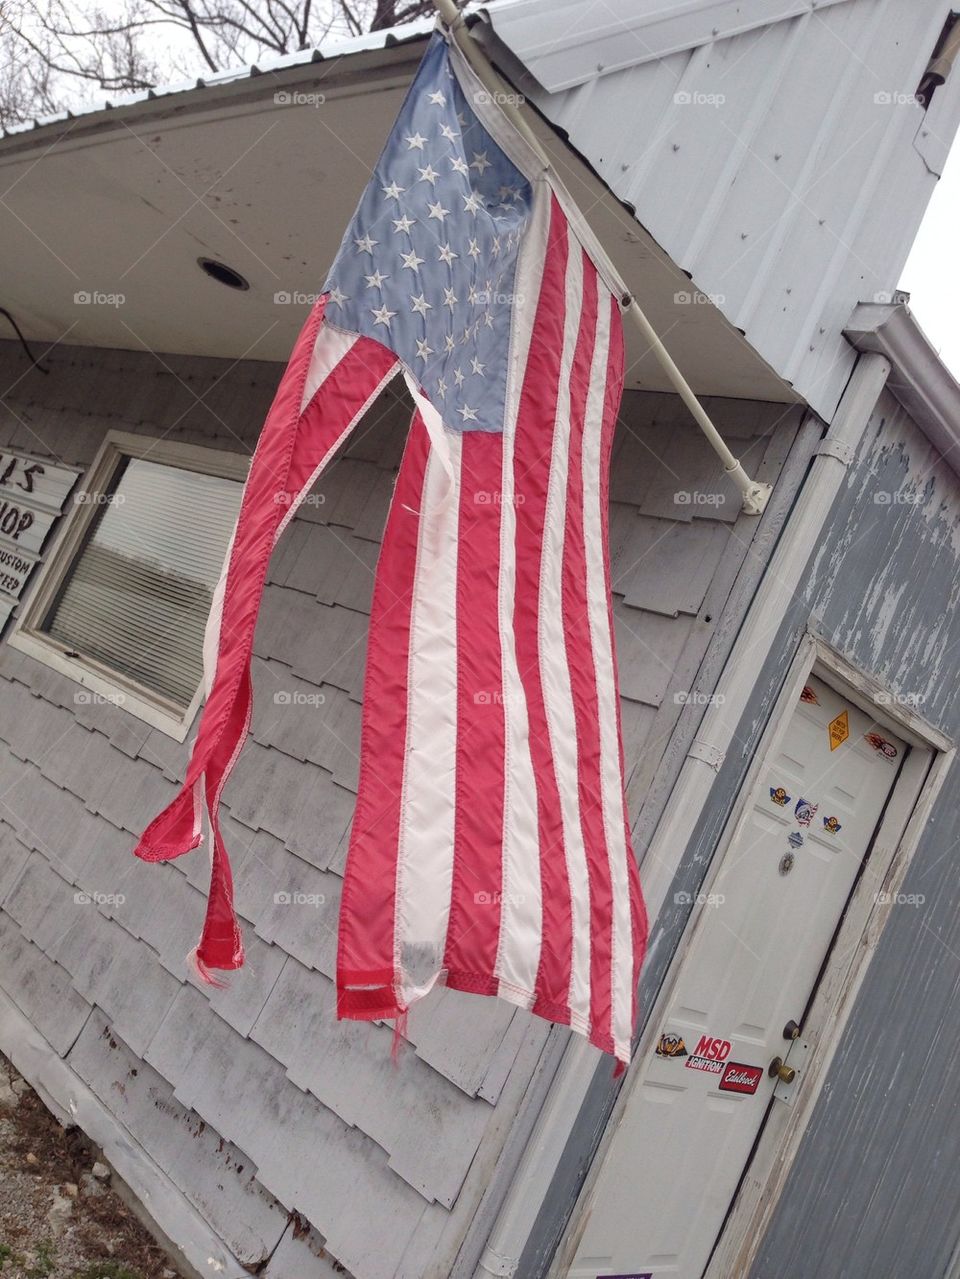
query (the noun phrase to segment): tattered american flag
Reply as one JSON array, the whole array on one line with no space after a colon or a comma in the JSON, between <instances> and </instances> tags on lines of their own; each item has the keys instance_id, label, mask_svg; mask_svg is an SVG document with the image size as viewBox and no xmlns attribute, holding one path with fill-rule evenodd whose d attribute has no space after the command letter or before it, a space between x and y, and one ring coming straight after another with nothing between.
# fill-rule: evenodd
<instances>
[{"instance_id":1,"label":"tattered american flag","mask_svg":"<svg viewBox=\"0 0 960 1279\"><path fill-rule=\"evenodd\" d=\"M340 1017L398 1020L436 984L502 998L578 1031L603 1050L629 1061L646 924L626 813L607 543L608 471L624 373L620 303L582 243L588 235L567 199L454 49L435 35L314 309L296 345L260 438L205 638L206 700L182 792L146 831L136 852L148 860L175 857L210 837L213 870L207 916L195 959L202 973L241 966L243 951L218 815L222 788L242 746L251 716L250 663L253 633L271 550L301 501L389 379L402 371L416 406L376 569L364 694L359 788L341 903L337 980Z\"/></svg>"}]
</instances>

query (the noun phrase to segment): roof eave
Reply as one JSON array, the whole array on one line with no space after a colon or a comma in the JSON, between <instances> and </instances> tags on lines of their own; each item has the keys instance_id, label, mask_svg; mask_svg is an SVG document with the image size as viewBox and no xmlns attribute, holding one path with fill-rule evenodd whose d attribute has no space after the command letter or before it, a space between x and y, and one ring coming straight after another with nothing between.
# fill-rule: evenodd
<instances>
[{"instance_id":1,"label":"roof eave","mask_svg":"<svg viewBox=\"0 0 960 1279\"><path fill-rule=\"evenodd\" d=\"M161 86L83 107L0 129L0 153L34 148L45 151L65 136L76 138L141 121L214 109L223 102L236 101L261 91L255 82L268 75L280 88L291 88L299 83L327 77L341 64L361 79L369 72L393 65L419 61L419 54L404 47L420 45L430 36L435 24L429 18L318 48L307 49L219 72L200 79ZM371 81L369 88L372 93L381 86Z\"/></svg>"},{"instance_id":2,"label":"roof eave","mask_svg":"<svg viewBox=\"0 0 960 1279\"><path fill-rule=\"evenodd\" d=\"M907 306L902 303L861 303L855 309L844 330L844 335L858 351L882 354L891 364L891 373L886 385L952 469L960 475L960 385L947 367Z\"/></svg>"}]
</instances>

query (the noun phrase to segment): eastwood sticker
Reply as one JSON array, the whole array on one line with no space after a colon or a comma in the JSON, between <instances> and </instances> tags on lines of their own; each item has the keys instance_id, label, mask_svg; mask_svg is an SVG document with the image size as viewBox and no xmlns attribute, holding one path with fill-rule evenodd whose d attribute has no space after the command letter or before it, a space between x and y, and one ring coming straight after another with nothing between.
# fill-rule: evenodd
<instances>
[{"instance_id":1,"label":"eastwood sticker","mask_svg":"<svg viewBox=\"0 0 960 1279\"><path fill-rule=\"evenodd\" d=\"M798 848L802 846L804 842L804 837L800 831L793 831L788 836L788 841L792 848Z\"/></svg>"},{"instance_id":2,"label":"eastwood sticker","mask_svg":"<svg viewBox=\"0 0 960 1279\"><path fill-rule=\"evenodd\" d=\"M721 1074L723 1070L723 1063L729 1055L733 1044L723 1039L702 1035L693 1053L684 1064L688 1068L712 1074Z\"/></svg>"},{"instance_id":3,"label":"eastwood sticker","mask_svg":"<svg viewBox=\"0 0 960 1279\"><path fill-rule=\"evenodd\" d=\"M799 798L795 807L795 816L798 823L803 826L809 826L817 812L819 805L813 804L802 797Z\"/></svg>"},{"instance_id":4,"label":"eastwood sticker","mask_svg":"<svg viewBox=\"0 0 960 1279\"><path fill-rule=\"evenodd\" d=\"M830 833L835 834L842 830L842 825L839 821L836 816L824 816L823 821L824 829Z\"/></svg>"},{"instance_id":5,"label":"eastwood sticker","mask_svg":"<svg viewBox=\"0 0 960 1279\"><path fill-rule=\"evenodd\" d=\"M819 700L815 692L811 686L807 684L803 688L800 697L801 702L810 704L819 705Z\"/></svg>"},{"instance_id":6,"label":"eastwood sticker","mask_svg":"<svg viewBox=\"0 0 960 1279\"><path fill-rule=\"evenodd\" d=\"M682 1037L674 1034L662 1033L656 1049L656 1055L667 1057L676 1058L687 1056L688 1052Z\"/></svg>"},{"instance_id":7,"label":"eastwood sticker","mask_svg":"<svg viewBox=\"0 0 960 1279\"><path fill-rule=\"evenodd\" d=\"M864 739L875 750L886 758L892 760L896 758L898 754L897 748L890 742L879 734L871 732L866 734Z\"/></svg>"},{"instance_id":8,"label":"eastwood sticker","mask_svg":"<svg viewBox=\"0 0 960 1279\"><path fill-rule=\"evenodd\" d=\"M848 712L846 709L829 722L828 728L829 741L831 751L837 749L849 736L849 727Z\"/></svg>"},{"instance_id":9,"label":"eastwood sticker","mask_svg":"<svg viewBox=\"0 0 960 1279\"><path fill-rule=\"evenodd\" d=\"M776 787L770 787L770 798L776 804L782 807L790 803L792 797L787 794L786 790L781 786Z\"/></svg>"},{"instance_id":10,"label":"eastwood sticker","mask_svg":"<svg viewBox=\"0 0 960 1279\"><path fill-rule=\"evenodd\" d=\"M731 1061L726 1064L722 1077L718 1084L720 1090L746 1094L755 1094L762 1079L764 1072L762 1067Z\"/></svg>"}]
</instances>

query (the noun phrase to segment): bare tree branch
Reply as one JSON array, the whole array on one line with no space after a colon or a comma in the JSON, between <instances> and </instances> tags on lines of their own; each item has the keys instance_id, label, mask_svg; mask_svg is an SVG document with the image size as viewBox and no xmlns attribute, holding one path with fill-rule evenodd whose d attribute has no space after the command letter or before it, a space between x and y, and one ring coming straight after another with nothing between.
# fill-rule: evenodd
<instances>
[{"instance_id":1,"label":"bare tree branch","mask_svg":"<svg viewBox=\"0 0 960 1279\"><path fill-rule=\"evenodd\" d=\"M433 12L432 0L0 0L0 125L28 120L38 115L84 104L93 92L140 91L174 79L190 78L257 61L267 54L280 55L316 46L330 34L357 35L402 24Z\"/></svg>"}]
</instances>

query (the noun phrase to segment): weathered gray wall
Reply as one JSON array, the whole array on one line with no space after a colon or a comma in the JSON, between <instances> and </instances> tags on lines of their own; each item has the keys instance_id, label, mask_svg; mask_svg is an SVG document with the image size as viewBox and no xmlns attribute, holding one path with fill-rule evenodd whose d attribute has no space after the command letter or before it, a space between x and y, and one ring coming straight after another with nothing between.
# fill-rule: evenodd
<instances>
[{"instance_id":1,"label":"weathered gray wall","mask_svg":"<svg viewBox=\"0 0 960 1279\"><path fill-rule=\"evenodd\" d=\"M923 896L922 905L895 904L753 1272L753 1279L852 1279L905 1274L937 1279L944 1274L960 1231L960 1107L960 915L957 911L960 803L954 766L916 852L902 894ZM919 712L954 740L960 738L960 612L960 483L889 394L884 394L873 417L775 649L777 656L763 673L749 726L751 736L762 720L808 618L825 640L896 693L916 697Z\"/></svg>"},{"instance_id":2,"label":"weathered gray wall","mask_svg":"<svg viewBox=\"0 0 960 1279\"><path fill-rule=\"evenodd\" d=\"M406 426L406 407L387 397L319 487L325 502L305 507L285 535L273 562L256 643L257 702L251 737L224 798L249 962L223 993L188 980L182 959L198 935L208 871L204 854L146 866L130 856L136 835L175 790L188 750L114 706L80 700L75 683L0 643L0 986L243 1261L266 1264L267 1279L326 1279L334 1261L364 1279L444 1277L484 1194L548 1035L548 1024L498 1002L440 990L413 1013L397 1070L390 1063L391 1027L334 1021L332 976L339 887L354 792L365 638L372 569ZM635 813L669 745L701 711L681 699L708 660L749 550L767 546L757 522L742 516L716 461L673 397L634 395L625 406L612 478L611 540L630 797ZM48 377L33 372L14 343L0 343L0 443L85 465L110 427L250 452L279 374L277 366L62 348L52 352ZM719 401L711 406L748 468L773 481L780 475L800 420L796 409ZM77 892L124 894L120 906L77 904ZM275 892L322 896L321 907L278 904ZM292 1231L291 1213L314 1228L305 1235ZM277 692L307 695L284 706L273 701Z\"/></svg>"}]
</instances>

